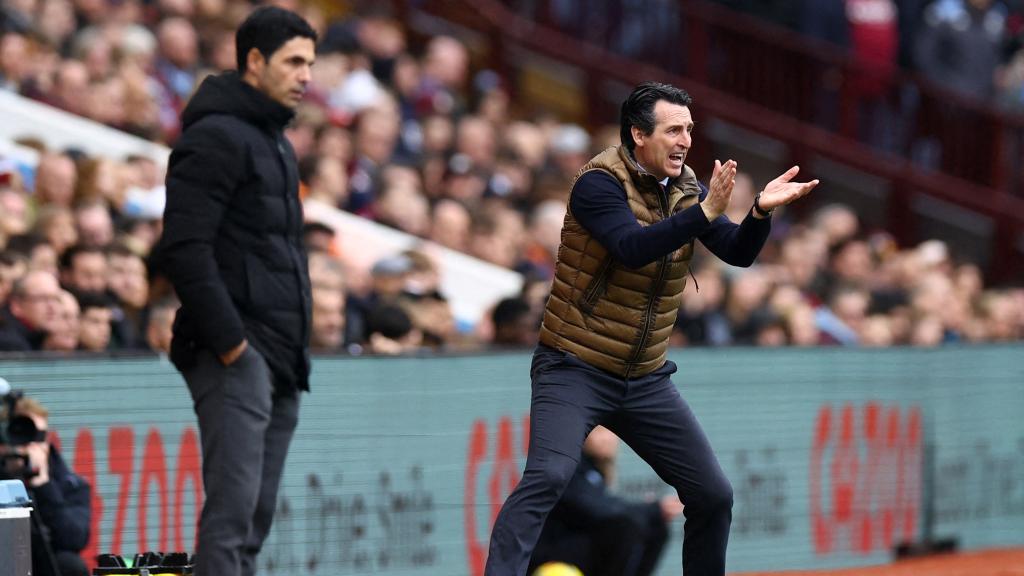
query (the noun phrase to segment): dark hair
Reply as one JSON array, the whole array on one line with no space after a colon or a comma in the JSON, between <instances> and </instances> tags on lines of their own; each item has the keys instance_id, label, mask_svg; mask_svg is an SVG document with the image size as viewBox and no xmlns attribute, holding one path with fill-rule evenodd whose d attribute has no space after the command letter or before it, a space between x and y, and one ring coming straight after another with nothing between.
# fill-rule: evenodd
<instances>
[{"instance_id":1,"label":"dark hair","mask_svg":"<svg viewBox=\"0 0 1024 576\"><path fill-rule=\"evenodd\" d=\"M98 254L106 257L106 251L102 248L82 244L78 243L66 249L59 259L59 268L62 270L70 270L74 264L75 260L79 255L92 254Z\"/></svg>"},{"instance_id":2,"label":"dark hair","mask_svg":"<svg viewBox=\"0 0 1024 576\"><path fill-rule=\"evenodd\" d=\"M409 334L414 328L411 319L406 311L399 306L391 304L380 304L370 310L367 319L367 335L378 333L387 338L397 340Z\"/></svg>"},{"instance_id":3,"label":"dark hair","mask_svg":"<svg viewBox=\"0 0 1024 576\"><path fill-rule=\"evenodd\" d=\"M19 253L27 258L31 257L32 253L38 246L45 245L49 245L48 240L43 235L36 233L28 233L10 237L8 240L6 248L9 251Z\"/></svg>"},{"instance_id":4,"label":"dark hair","mask_svg":"<svg viewBox=\"0 0 1024 576\"><path fill-rule=\"evenodd\" d=\"M236 61L239 75L244 74L247 66L247 55L252 48L256 48L268 60L283 45L295 37L308 38L316 42L317 34L308 22L296 13L273 6L266 6L253 11L240 26L236 34Z\"/></svg>"},{"instance_id":5,"label":"dark hair","mask_svg":"<svg viewBox=\"0 0 1024 576\"><path fill-rule=\"evenodd\" d=\"M510 326L515 324L521 318L530 314L530 306L525 300L519 297L510 297L501 300L496 306L492 313L492 320L496 329L503 326Z\"/></svg>"},{"instance_id":6,"label":"dark hair","mask_svg":"<svg viewBox=\"0 0 1024 576\"><path fill-rule=\"evenodd\" d=\"M298 173L300 182L301 182L309 186L319 168L321 156L314 154L309 154L298 161Z\"/></svg>"},{"instance_id":7,"label":"dark hair","mask_svg":"<svg viewBox=\"0 0 1024 576\"><path fill-rule=\"evenodd\" d=\"M12 250L0 250L0 265L10 267L12 267L21 263L27 263L27 256L19 252Z\"/></svg>"},{"instance_id":8,"label":"dark hair","mask_svg":"<svg viewBox=\"0 0 1024 576\"><path fill-rule=\"evenodd\" d=\"M654 114L654 108L658 100L664 100L670 103L689 107L692 103L692 99L686 91L671 85L650 81L637 85L632 92L622 104L620 116L620 138L622 145L632 152L635 146L631 132L633 126L638 127L645 135L649 135L653 132L656 122Z\"/></svg>"},{"instance_id":9,"label":"dark hair","mask_svg":"<svg viewBox=\"0 0 1024 576\"><path fill-rule=\"evenodd\" d=\"M87 310L95 308L106 309L110 309L114 307L115 303L111 296L102 292L87 291L74 294L83 314Z\"/></svg>"}]
</instances>

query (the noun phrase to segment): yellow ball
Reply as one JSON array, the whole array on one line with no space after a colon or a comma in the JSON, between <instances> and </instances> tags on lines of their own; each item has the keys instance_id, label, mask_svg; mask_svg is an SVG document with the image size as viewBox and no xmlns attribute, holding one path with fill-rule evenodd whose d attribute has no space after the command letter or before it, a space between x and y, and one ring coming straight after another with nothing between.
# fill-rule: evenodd
<instances>
[{"instance_id":1,"label":"yellow ball","mask_svg":"<svg viewBox=\"0 0 1024 576\"><path fill-rule=\"evenodd\" d=\"M533 576L584 576L580 570L574 566L559 562L549 562L542 565L534 572Z\"/></svg>"}]
</instances>

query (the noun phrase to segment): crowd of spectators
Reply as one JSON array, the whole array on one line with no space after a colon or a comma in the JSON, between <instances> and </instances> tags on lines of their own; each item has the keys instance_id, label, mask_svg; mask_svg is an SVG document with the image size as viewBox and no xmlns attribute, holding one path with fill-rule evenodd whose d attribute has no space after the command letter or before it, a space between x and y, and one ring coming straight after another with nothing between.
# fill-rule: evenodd
<instances>
[{"instance_id":1,"label":"crowd of spectators","mask_svg":"<svg viewBox=\"0 0 1024 576\"><path fill-rule=\"evenodd\" d=\"M864 66L873 70L879 80L889 76L899 68L916 71L933 83L979 99L986 99L1016 109L1024 107L1024 3L1019 0L804 0L800 2L768 2L756 0L713 0L718 3L756 16L846 50Z\"/></svg>"},{"instance_id":2,"label":"crowd of spectators","mask_svg":"<svg viewBox=\"0 0 1024 576\"><path fill-rule=\"evenodd\" d=\"M492 347L526 347L534 343L551 278L571 177L593 153L618 142L617 125L589 132L545 114L519 115L501 76L473 67L470 51L457 37L437 36L416 42L389 12L372 10L329 20L316 5L277 2L303 14L321 34L313 83L287 134L299 156L313 297L312 344L317 351L385 354ZM941 240L900 248L886 232L862 229L853 211L835 204L801 220L777 213L771 239L755 268L735 270L698 255L694 263L694 286L687 289L674 340L678 345L915 345L1024 339L1024 289L985 287L978 266L957 260ZM147 157L111 158L88 155L77 149L49 150L39 141L24 139L17 143L40 152L34 168L0 157L0 350L167 350L176 302L153 255L163 204L163 165ZM173 143L179 128L179 114L194 88L207 74L234 67L233 31L253 6L244 0L4 0L0 28L0 87L158 142ZM436 247L452 249L524 274L522 294L497 303L484 320L472 325L457 322L440 284ZM316 215L341 209L424 239L420 247L370 262ZM756 184L741 176L728 215L738 222L750 208Z\"/></svg>"}]
</instances>

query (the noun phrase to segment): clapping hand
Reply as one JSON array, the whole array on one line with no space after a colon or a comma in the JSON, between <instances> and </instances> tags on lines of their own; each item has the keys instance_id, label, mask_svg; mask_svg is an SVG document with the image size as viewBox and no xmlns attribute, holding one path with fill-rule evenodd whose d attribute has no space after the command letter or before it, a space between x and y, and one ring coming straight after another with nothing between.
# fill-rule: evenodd
<instances>
[{"instance_id":1,"label":"clapping hand","mask_svg":"<svg viewBox=\"0 0 1024 576\"><path fill-rule=\"evenodd\" d=\"M729 205L737 171L737 163L733 160L728 160L723 164L716 160L712 176L709 182L709 192L701 203L702 208L708 221L712 221L725 212Z\"/></svg>"}]
</instances>

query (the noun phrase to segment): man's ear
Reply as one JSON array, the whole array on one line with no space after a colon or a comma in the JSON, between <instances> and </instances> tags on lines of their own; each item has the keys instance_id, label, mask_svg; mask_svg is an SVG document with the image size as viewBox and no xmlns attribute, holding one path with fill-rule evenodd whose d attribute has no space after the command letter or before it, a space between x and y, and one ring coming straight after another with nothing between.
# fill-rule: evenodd
<instances>
[{"instance_id":1,"label":"man's ear","mask_svg":"<svg viewBox=\"0 0 1024 576\"><path fill-rule=\"evenodd\" d=\"M20 299L13 298L9 300L9 306L12 314L16 317L22 317L25 311L21 303Z\"/></svg>"},{"instance_id":2,"label":"man's ear","mask_svg":"<svg viewBox=\"0 0 1024 576\"><path fill-rule=\"evenodd\" d=\"M258 48L252 47L246 55L246 69L248 73L250 71L257 75L262 74L266 61L264 57Z\"/></svg>"},{"instance_id":3,"label":"man's ear","mask_svg":"<svg viewBox=\"0 0 1024 576\"><path fill-rule=\"evenodd\" d=\"M634 144L637 146L641 145L644 134L642 130L638 126L633 125L630 129Z\"/></svg>"}]
</instances>

